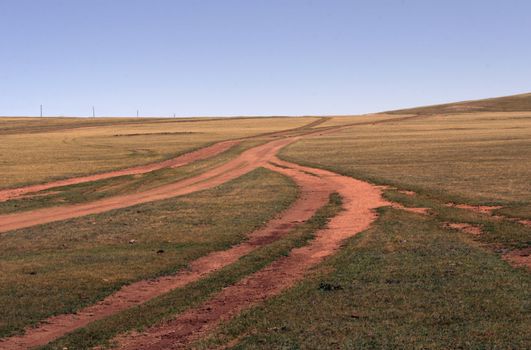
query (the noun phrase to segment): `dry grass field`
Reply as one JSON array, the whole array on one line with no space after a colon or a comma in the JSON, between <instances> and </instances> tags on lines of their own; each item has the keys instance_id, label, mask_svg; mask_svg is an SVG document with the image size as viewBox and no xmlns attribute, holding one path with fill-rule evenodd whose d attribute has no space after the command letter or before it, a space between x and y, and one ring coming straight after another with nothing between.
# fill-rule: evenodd
<instances>
[{"instance_id":1,"label":"dry grass field","mask_svg":"<svg viewBox=\"0 0 531 350\"><path fill-rule=\"evenodd\" d=\"M287 159L323 167L355 177L368 179L377 183L397 186L403 189L428 192L442 196L478 203L501 203L506 204L531 201L531 137L531 112L485 112L470 114L439 115L421 119L415 119L372 125L363 125L299 141L283 150L282 155Z\"/></svg>"},{"instance_id":2,"label":"dry grass field","mask_svg":"<svg viewBox=\"0 0 531 350\"><path fill-rule=\"evenodd\" d=\"M7 188L30 183L36 183L75 176L95 173L163 160L218 141L245 137L300 127L318 119L316 118L249 118L182 121L171 119L161 120L109 119L95 118L89 121L79 118L0 118L0 165L3 173L0 179L0 188Z\"/></svg>"},{"instance_id":3,"label":"dry grass field","mask_svg":"<svg viewBox=\"0 0 531 350\"><path fill-rule=\"evenodd\" d=\"M126 341L155 335L151 349L167 348L164 342L184 330L170 327L178 317L185 317L186 324L215 321L174 346L198 349L529 349L531 324L529 255L531 242L531 94L427 107L371 115L291 118L179 119L144 119L2 118L0 123L0 189L162 160L222 140L250 137L222 153L183 166L53 188L24 197L0 202L0 223L11 215L36 214L31 210L68 208L126 194L139 194L171 184L201 184L256 163L255 168L216 187L181 196L0 233L0 349L131 349ZM191 282L51 337L44 342L16 344L15 334L43 336L47 329L61 330L60 320L47 323L52 315L86 317L82 309L150 278L148 284L195 271L196 261L219 253L228 263L218 266L219 260L203 262L208 269ZM335 249L332 256L309 266L298 280L285 266L297 267L306 263L301 249L308 248L312 257L323 254L333 238L357 227L359 220L368 222ZM233 290L245 301L255 297L259 302L236 304L234 309L223 309L234 299L215 299ZM367 211L362 218L348 215L361 212L373 196L380 200L375 213ZM275 278L253 289L243 289L268 271ZM272 235L250 239L248 235L273 223ZM243 243L253 247L232 260L225 258ZM275 288L286 283L277 293L262 294ZM528 263L516 264L509 256ZM344 187L355 193L345 196ZM208 171L223 169L216 175Z\"/></svg>"},{"instance_id":4,"label":"dry grass field","mask_svg":"<svg viewBox=\"0 0 531 350\"><path fill-rule=\"evenodd\" d=\"M183 268L190 261L211 251L224 249L243 240L246 233L261 225L279 211L287 207L296 197L296 189L293 183L281 175L264 170L258 170L233 182L228 183L216 189L179 198L146 204L101 214L33 227L0 235L0 337L22 329L51 315L74 311L80 307L94 302L125 284L138 280L171 273Z\"/></svg>"}]
</instances>

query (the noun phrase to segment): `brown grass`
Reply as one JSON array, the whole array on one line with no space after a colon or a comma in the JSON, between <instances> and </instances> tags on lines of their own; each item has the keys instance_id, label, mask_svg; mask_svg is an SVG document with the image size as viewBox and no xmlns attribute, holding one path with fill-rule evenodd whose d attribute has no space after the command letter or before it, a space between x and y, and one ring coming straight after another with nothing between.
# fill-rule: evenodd
<instances>
[{"instance_id":1,"label":"brown grass","mask_svg":"<svg viewBox=\"0 0 531 350\"><path fill-rule=\"evenodd\" d=\"M392 184L404 189L429 192L436 195L468 202L496 202L513 205L531 202L531 112L512 112L508 113L485 113L439 116L373 125L357 126L335 133L304 139L288 147L282 154L287 159L327 168L355 177L365 178L381 184Z\"/></svg>"},{"instance_id":2,"label":"brown grass","mask_svg":"<svg viewBox=\"0 0 531 350\"><path fill-rule=\"evenodd\" d=\"M21 184L42 182L54 179L99 172L162 160L220 140L237 138L299 127L318 119L315 118L250 118L184 121L180 120L144 120L140 123L133 119L113 119L100 121L96 117L97 126L89 127L86 120L62 118L48 120L43 117L48 124L42 125L43 121L31 119L4 118L0 120L3 129L10 129L10 133L2 135L0 146L0 188L14 187ZM116 134L132 136L115 138ZM35 132L35 128L40 128L40 132Z\"/></svg>"},{"instance_id":3,"label":"brown grass","mask_svg":"<svg viewBox=\"0 0 531 350\"><path fill-rule=\"evenodd\" d=\"M461 113L465 112L469 113L474 112L503 112L526 111L531 111L531 93L523 94L486 99L444 104L429 106L419 107L388 112L391 114L417 114L422 115L445 114Z\"/></svg>"}]
</instances>

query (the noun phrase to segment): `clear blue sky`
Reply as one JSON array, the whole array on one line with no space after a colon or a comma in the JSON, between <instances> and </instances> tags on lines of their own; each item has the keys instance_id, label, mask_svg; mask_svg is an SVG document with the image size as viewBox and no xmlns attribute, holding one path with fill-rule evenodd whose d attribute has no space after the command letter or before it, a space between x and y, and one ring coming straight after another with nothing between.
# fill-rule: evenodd
<instances>
[{"instance_id":1,"label":"clear blue sky","mask_svg":"<svg viewBox=\"0 0 531 350\"><path fill-rule=\"evenodd\" d=\"M316 114L354 114L449 101L504 95L531 91L531 1L449 0L340 1L328 0L6 0L0 0L0 115L37 115L41 102L47 115L89 115L94 104L98 115L134 115L138 107L143 115L291 115Z\"/></svg>"}]
</instances>

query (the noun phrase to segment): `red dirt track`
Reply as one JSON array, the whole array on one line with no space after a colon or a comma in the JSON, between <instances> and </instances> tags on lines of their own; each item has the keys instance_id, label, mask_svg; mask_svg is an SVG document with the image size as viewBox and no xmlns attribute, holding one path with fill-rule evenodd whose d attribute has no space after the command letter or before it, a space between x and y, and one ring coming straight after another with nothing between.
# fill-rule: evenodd
<instances>
[{"instance_id":1,"label":"red dirt track","mask_svg":"<svg viewBox=\"0 0 531 350\"><path fill-rule=\"evenodd\" d=\"M120 342L123 349L164 349L179 348L246 308L281 292L303 278L310 268L335 252L344 240L368 228L376 217L374 209L389 204L381 198L381 191L373 185L328 171L301 166L277 159L276 154L280 149L297 140L301 137L295 136L275 140L248 150L229 162L191 178L138 193L118 196L88 203L41 209L0 216L0 233L41 224L104 212L143 203L165 199L215 187L245 174L259 167L265 167L288 176L300 186L300 198L288 209L261 229L249 234L248 240L225 251L214 252L192 262L188 270L154 280L136 282L125 287L101 301L76 313L51 317L35 328L28 328L24 334L0 340L0 349L24 349L45 344L89 323L106 317L198 280L208 274L230 264L258 247L271 243L314 215L319 208L326 204L330 193L338 192L343 199L344 210L331 220L327 228L316 233L316 237L307 246L294 249L291 253L234 285L226 288L200 307L185 312L166 324L149 329L146 333L121 337ZM214 152L219 153L233 145L228 142L222 147L200 153L199 157L188 161L207 158ZM137 167L124 170L131 171Z\"/></svg>"},{"instance_id":2,"label":"red dirt track","mask_svg":"<svg viewBox=\"0 0 531 350\"><path fill-rule=\"evenodd\" d=\"M317 175L327 183L333 191L337 191L343 199L344 210L331 220L327 228L319 231L309 245L292 250L289 256L279 259L263 269L226 288L199 307L186 311L167 323L152 328L143 333L122 335L118 339L120 349L147 349L151 350L178 349L185 347L192 341L197 339L223 321L232 318L244 309L280 293L302 279L310 268L334 253L341 245L344 240L368 228L376 217L373 209L389 204L383 200L378 189L367 183L326 171L299 166L291 163L275 160L283 168L272 165L266 167L296 179L308 172Z\"/></svg>"},{"instance_id":3,"label":"red dirt track","mask_svg":"<svg viewBox=\"0 0 531 350\"><path fill-rule=\"evenodd\" d=\"M77 217L105 212L114 209L124 208L143 203L166 199L207 189L214 187L241 176L265 164L281 148L298 138L286 138L277 140L255 147L244 152L236 158L218 167L197 176L180 181L141 192L125 195L121 195L92 202L58 207L52 207L11 214L0 215L0 233L4 232Z\"/></svg>"},{"instance_id":4,"label":"red dirt track","mask_svg":"<svg viewBox=\"0 0 531 350\"><path fill-rule=\"evenodd\" d=\"M46 190L59 187L89 182L127 175L133 175L142 174L166 168L173 168L183 166L195 161L201 160L212 157L225 151L242 141L223 141L213 145L199 149L165 161L114 171L86 176L72 178L50 182L43 184L32 185L11 189L0 190L0 202L18 198L27 194Z\"/></svg>"},{"instance_id":5,"label":"red dirt track","mask_svg":"<svg viewBox=\"0 0 531 350\"><path fill-rule=\"evenodd\" d=\"M5 342L0 341L0 348L13 349L24 349L45 344L69 332L87 325L91 322L107 317L126 309L145 302L170 291L184 286L228 265L261 246L271 243L284 235L313 216L318 209L326 204L332 189L320 178L302 173L294 179L300 188L300 195L290 208L285 211L278 217L270 221L262 228L249 234L248 240L227 250L214 252L200 258L190 263L188 269L174 275L162 277L154 280L141 281L128 285L94 305L85 308L74 314L61 315L49 318L36 328L28 328L22 336L8 338Z\"/></svg>"}]
</instances>

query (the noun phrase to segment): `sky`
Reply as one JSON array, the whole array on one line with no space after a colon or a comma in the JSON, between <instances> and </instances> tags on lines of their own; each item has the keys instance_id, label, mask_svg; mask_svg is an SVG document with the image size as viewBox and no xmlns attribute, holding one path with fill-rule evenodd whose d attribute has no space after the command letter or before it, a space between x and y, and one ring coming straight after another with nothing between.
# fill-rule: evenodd
<instances>
[{"instance_id":1,"label":"sky","mask_svg":"<svg viewBox=\"0 0 531 350\"><path fill-rule=\"evenodd\" d=\"M45 115L87 116L92 114L93 105L98 116L125 116L130 115L159 116L309 115L357 114L454 101L531 92L531 0L368 0L364 1L310 0L0 0L0 115L38 115L41 103Z\"/></svg>"}]
</instances>

